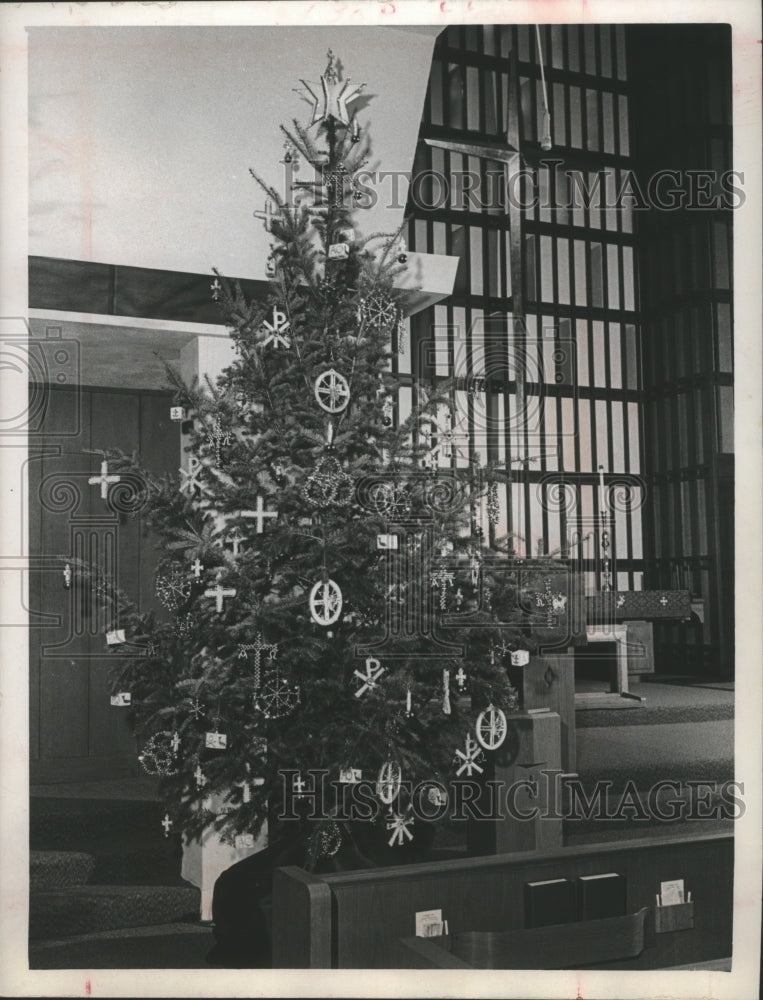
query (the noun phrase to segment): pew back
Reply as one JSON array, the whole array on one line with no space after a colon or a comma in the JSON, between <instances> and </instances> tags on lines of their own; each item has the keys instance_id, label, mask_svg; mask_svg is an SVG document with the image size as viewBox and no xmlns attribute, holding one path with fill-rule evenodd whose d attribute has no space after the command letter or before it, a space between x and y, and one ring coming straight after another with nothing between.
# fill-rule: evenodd
<instances>
[{"instance_id":1,"label":"pew back","mask_svg":"<svg viewBox=\"0 0 763 1000\"><path fill-rule=\"evenodd\" d=\"M275 872L273 902L273 955L275 968L393 968L401 966L400 939L415 934L415 912L440 908L452 934L477 931L512 931L524 928L523 888L526 881L617 872L627 877L627 913L653 906L662 881L682 878L694 901L694 927L655 935L654 944L639 955L603 967L662 968L731 955L733 888L733 834L723 832L590 845L537 853L519 853L342 873L316 877L295 868L282 868Z\"/></svg>"}]
</instances>

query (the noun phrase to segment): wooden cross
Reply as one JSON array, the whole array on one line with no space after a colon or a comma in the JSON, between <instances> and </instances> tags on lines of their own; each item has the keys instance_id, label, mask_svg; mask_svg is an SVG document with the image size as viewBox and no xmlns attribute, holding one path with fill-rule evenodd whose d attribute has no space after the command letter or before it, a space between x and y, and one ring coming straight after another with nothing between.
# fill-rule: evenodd
<instances>
[{"instance_id":1,"label":"wooden cross","mask_svg":"<svg viewBox=\"0 0 763 1000\"><path fill-rule=\"evenodd\" d=\"M216 601L216 609L218 613L222 613L224 598L229 596L234 597L238 591L234 588L223 588L218 575L216 586L205 591L204 596L209 598L214 597Z\"/></svg>"},{"instance_id":2,"label":"wooden cross","mask_svg":"<svg viewBox=\"0 0 763 1000\"><path fill-rule=\"evenodd\" d=\"M167 837L169 836L170 828L172 827L173 823L169 816L166 812L161 824L164 829L164 836Z\"/></svg>"},{"instance_id":3,"label":"wooden cross","mask_svg":"<svg viewBox=\"0 0 763 1000\"><path fill-rule=\"evenodd\" d=\"M100 468L100 475L88 478L88 484L93 485L100 484L100 494L102 499L107 499L108 491L108 485L121 481L121 476L112 474L108 475L108 465L107 460L102 460Z\"/></svg>"}]
</instances>

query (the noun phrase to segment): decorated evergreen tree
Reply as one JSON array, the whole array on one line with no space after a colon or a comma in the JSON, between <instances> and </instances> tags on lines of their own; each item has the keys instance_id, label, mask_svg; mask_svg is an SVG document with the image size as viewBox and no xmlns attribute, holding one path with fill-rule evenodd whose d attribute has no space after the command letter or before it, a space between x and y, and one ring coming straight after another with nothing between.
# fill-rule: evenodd
<instances>
[{"instance_id":1,"label":"decorated evergreen tree","mask_svg":"<svg viewBox=\"0 0 763 1000\"><path fill-rule=\"evenodd\" d=\"M405 843L413 836L412 788L428 798L430 816L454 779L473 777L482 753L500 745L517 695L507 676L505 653L527 643L511 577L495 573L476 514L487 488L489 517L496 519L495 488L473 461L465 471L450 462L454 441L440 419L452 404L452 386L416 387L412 414L400 421L391 361L404 333L402 297L395 283L409 262L400 234L359 236L352 215L363 211L354 177L370 149L348 107L361 90L342 79L331 55L317 94L304 85L314 104L311 124L285 128L288 158L300 158L315 171L315 183L296 184L293 197L260 180L273 209L270 293L263 300L247 301L238 284L217 273L213 287L238 353L217 381L186 385L173 373L173 387L188 419L188 462L180 474L157 479L115 451L106 456L112 469L142 477L142 515L164 546L155 585L168 614L138 613L126 596L101 585L100 594L131 645L114 679L114 692L129 692L144 769L160 775L174 829L194 837L211 823L228 838L253 833L283 798L313 787L314 771L324 771L331 783L369 779L391 846ZM312 824L311 857L336 851L339 831L330 815ZM210 813L211 792L225 807Z\"/></svg>"}]
</instances>

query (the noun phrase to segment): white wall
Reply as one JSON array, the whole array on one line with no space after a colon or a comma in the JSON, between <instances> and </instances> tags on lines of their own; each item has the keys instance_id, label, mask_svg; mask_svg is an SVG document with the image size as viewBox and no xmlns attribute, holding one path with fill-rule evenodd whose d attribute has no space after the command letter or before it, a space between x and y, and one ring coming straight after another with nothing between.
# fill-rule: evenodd
<instances>
[{"instance_id":1,"label":"white wall","mask_svg":"<svg viewBox=\"0 0 763 1000\"><path fill-rule=\"evenodd\" d=\"M364 94L373 98L359 114L361 126L370 121L373 146L370 168L410 171L437 29L363 27L245 27L199 27L32 28L29 32L30 254L204 273L216 266L229 275L263 278L269 238L251 212L262 207L263 197L248 168L277 183L282 179L283 137L278 126L295 118L308 122L310 107L293 90L302 78L318 84L330 46L355 83L366 82ZM357 213L362 231L393 230L401 223L402 210L389 208L384 197L375 208Z\"/></svg>"}]
</instances>

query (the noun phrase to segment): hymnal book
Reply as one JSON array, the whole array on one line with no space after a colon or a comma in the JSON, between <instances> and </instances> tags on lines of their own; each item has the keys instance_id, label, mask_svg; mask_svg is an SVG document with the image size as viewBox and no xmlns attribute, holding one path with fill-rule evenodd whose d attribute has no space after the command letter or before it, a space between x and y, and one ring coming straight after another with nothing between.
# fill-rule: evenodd
<instances>
[{"instance_id":1,"label":"hymnal book","mask_svg":"<svg viewBox=\"0 0 763 1000\"><path fill-rule=\"evenodd\" d=\"M577 895L579 920L587 920L605 918L625 915L627 911L627 884L625 876L617 873L604 873L595 875L581 876L577 878L578 890Z\"/></svg>"},{"instance_id":2,"label":"hymnal book","mask_svg":"<svg viewBox=\"0 0 763 1000\"><path fill-rule=\"evenodd\" d=\"M530 928L571 922L576 920L574 886L568 879L559 878L541 881L528 882L524 884L525 927Z\"/></svg>"}]
</instances>

